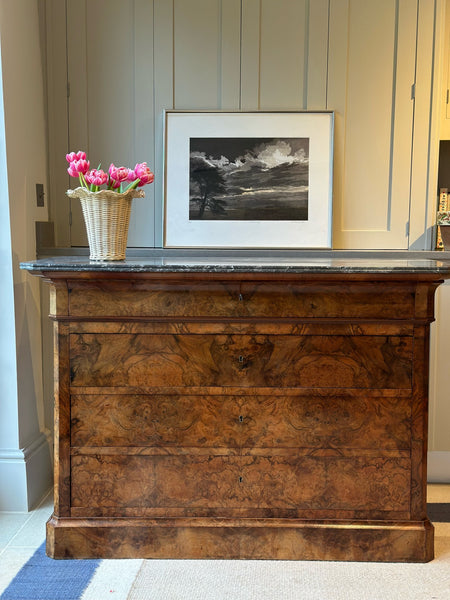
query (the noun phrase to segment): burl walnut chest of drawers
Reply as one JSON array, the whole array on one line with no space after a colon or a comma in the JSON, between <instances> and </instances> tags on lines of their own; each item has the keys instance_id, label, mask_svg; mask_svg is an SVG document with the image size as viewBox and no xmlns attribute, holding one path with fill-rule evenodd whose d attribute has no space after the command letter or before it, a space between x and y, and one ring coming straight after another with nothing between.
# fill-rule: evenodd
<instances>
[{"instance_id":1,"label":"burl walnut chest of drawers","mask_svg":"<svg viewBox=\"0 0 450 600\"><path fill-rule=\"evenodd\" d=\"M34 262L24 266L51 281L51 317L54 321L55 375L55 509L47 527L47 551L51 557L240 558L400 561L429 561L433 556L433 528L426 514L427 395L429 326L433 318L433 291L450 270L427 261L428 268L403 264L397 268L360 268L330 263L329 268L284 268L225 265L208 270L194 262L191 268L157 262L140 269L126 264L104 267L87 262L83 264Z\"/></svg>"}]
</instances>

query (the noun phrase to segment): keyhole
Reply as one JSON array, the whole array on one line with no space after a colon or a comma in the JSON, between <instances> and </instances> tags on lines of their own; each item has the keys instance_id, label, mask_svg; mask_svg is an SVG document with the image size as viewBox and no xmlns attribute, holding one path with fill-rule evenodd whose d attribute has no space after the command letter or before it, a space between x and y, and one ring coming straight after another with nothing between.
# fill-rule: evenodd
<instances>
[{"instance_id":1,"label":"keyhole","mask_svg":"<svg viewBox=\"0 0 450 600\"><path fill-rule=\"evenodd\" d=\"M240 415L239 418L239 422L241 422L241 424L244 420L244 419L243 415Z\"/></svg>"},{"instance_id":2,"label":"keyhole","mask_svg":"<svg viewBox=\"0 0 450 600\"><path fill-rule=\"evenodd\" d=\"M243 481L243 477L241 476L239 476L239 483L242 483Z\"/></svg>"},{"instance_id":3,"label":"keyhole","mask_svg":"<svg viewBox=\"0 0 450 600\"><path fill-rule=\"evenodd\" d=\"M239 356L239 363L244 363L244 358L241 354L241 356Z\"/></svg>"},{"instance_id":4,"label":"keyhole","mask_svg":"<svg viewBox=\"0 0 450 600\"><path fill-rule=\"evenodd\" d=\"M239 301L243 301L243 297L242 293L239 293Z\"/></svg>"}]
</instances>

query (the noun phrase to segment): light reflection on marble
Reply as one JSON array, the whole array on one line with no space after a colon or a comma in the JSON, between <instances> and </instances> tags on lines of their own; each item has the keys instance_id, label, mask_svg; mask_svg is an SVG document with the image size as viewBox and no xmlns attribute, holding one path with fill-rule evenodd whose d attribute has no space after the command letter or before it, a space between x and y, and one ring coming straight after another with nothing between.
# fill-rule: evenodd
<instances>
[{"instance_id":1,"label":"light reflection on marble","mask_svg":"<svg viewBox=\"0 0 450 600\"><path fill-rule=\"evenodd\" d=\"M450 274L450 260L439 260L434 258L436 253L423 252L424 258L417 258L418 252L413 253L411 259L405 251L384 253L374 252L337 252L318 253L310 252L289 256L284 255L274 256L254 255L248 256L207 255L184 253L173 254L160 251L156 256L130 257L123 261L92 261L86 256L58 256L42 258L38 260L21 263L21 268L33 272L67 271L144 272L272 272L280 273L347 272L361 273L426 272Z\"/></svg>"}]
</instances>

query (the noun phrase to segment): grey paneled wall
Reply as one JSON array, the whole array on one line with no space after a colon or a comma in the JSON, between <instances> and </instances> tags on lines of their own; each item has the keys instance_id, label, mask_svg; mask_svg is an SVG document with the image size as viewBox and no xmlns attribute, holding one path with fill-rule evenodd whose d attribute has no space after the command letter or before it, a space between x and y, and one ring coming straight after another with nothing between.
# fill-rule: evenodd
<instances>
[{"instance_id":1,"label":"grey paneled wall","mask_svg":"<svg viewBox=\"0 0 450 600\"><path fill-rule=\"evenodd\" d=\"M225 108L235 109L239 107L240 49L240 0L230 0L226 3L219 0L174 0L173 35L173 49L174 54L173 67L174 107L192 109Z\"/></svg>"},{"instance_id":2,"label":"grey paneled wall","mask_svg":"<svg viewBox=\"0 0 450 600\"><path fill-rule=\"evenodd\" d=\"M146 159L151 166L154 162L153 73L153 4L145 0L124 1L120 0L108 0L108 11L103 0L68 0L67 6L68 34L68 80L70 85L69 108L69 148L74 149L85 149L95 168L101 162L103 168L108 168L110 163L133 165ZM130 227L130 241L137 246L153 245L154 235L154 190L150 185L146 190L146 200L135 200ZM85 245L85 233L79 203L73 200L72 211L71 245Z\"/></svg>"},{"instance_id":3,"label":"grey paneled wall","mask_svg":"<svg viewBox=\"0 0 450 600\"><path fill-rule=\"evenodd\" d=\"M277 0L243 0L242 21L242 75L241 108L248 110L326 109L327 64L328 54L328 0Z\"/></svg>"},{"instance_id":4,"label":"grey paneled wall","mask_svg":"<svg viewBox=\"0 0 450 600\"><path fill-rule=\"evenodd\" d=\"M161 24L168 33L173 35L173 108L204 109L284 110L289 109L326 108L328 0L241 0L180 0L173 0L173 29L168 22ZM165 18L171 14L166 10Z\"/></svg>"},{"instance_id":5,"label":"grey paneled wall","mask_svg":"<svg viewBox=\"0 0 450 600\"><path fill-rule=\"evenodd\" d=\"M430 53L435 4L443 0L421 0L418 20L418 0L225 0L109 0L105 11L105 0L67 0L68 99L68 133L59 127L49 145L59 149L65 136L68 149L86 148L93 162L129 164L146 159L156 172L155 184L146 189L146 200L134 200L129 246L162 245L163 152L162 110L167 109L293 110L335 110L334 197L334 248L407 248L411 191L423 188L421 174L427 173L431 100L431 65L425 75L415 72L416 64L433 64L420 58ZM413 192L413 220L416 239L427 228L424 218L426 197ZM70 245L85 244L84 229L78 204L74 201ZM62 197L68 181L51 172L52 192ZM60 61L49 57L54 78L66 76ZM58 38L55 31L63 11L49 22L48 39ZM419 110L410 94L414 82L421 98ZM68 219L63 210L51 210L55 219ZM67 224L57 223L57 232L67 232ZM420 141L413 150L412 141L419 131ZM46 0L51 6L58 0Z\"/></svg>"},{"instance_id":6,"label":"grey paneled wall","mask_svg":"<svg viewBox=\"0 0 450 600\"><path fill-rule=\"evenodd\" d=\"M162 109L299 110L326 109L327 66L328 0L115 0L108 0L108 11L103 0L67 0L69 107L68 147L86 149L93 163L108 166L110 162L129 164L146 159L154 168L157 175L155 185L146 189L146 199L134 201L129 239L130 246L161 245L162 198L163 194ZM86 239L79 205L75 200L72 206L71 245L86 245Z\"/></svg>"}]
</instances>

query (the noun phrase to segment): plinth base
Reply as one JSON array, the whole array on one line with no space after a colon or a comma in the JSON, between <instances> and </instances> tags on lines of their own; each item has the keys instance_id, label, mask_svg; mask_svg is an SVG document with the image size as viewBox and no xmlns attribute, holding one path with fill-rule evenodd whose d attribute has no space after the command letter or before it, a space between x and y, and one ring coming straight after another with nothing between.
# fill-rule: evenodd
<instances>
[{"instance_id":1,"label":"plinth base","mask_svg":"<svg viewBox=\"0 0 450 600\"><path fill-rule=\"evenodd\" d=\"M434 529L429 520L413 522L347 521L305 521L293 519L138 519L98 519L56 518L52 516L47 523L47 554L53 558L91 558L228 559L313 560L395 562L428 562L434 558Z\"/></svg>"}]
</instances>

